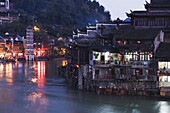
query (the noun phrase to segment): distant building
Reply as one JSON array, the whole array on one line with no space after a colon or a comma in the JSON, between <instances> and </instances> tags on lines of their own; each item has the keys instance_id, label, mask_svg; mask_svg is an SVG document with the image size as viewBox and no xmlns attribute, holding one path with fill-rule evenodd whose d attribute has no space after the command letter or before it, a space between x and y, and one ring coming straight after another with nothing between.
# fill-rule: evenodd
<instances>
[{"instance_id":1,"label":"distant building","mask_svg":"<svg viewBox=\"0 0 170 113\"><path fill-rule=\"evenodd\" d=\"M27 61L33 61L34 59L34 43L33 32L33 28L30 26L28 26L26 30L26 35L25 48L25 57Z\"/></svg>"},{"instance_id":2,"label":"distant building","mask_svg":"<svg viewBox=\"0 0 170 113\"><path fill-rule=\"evenodd\" d=\"M6 51L7 53L6 48L6 42L3 37L0 36L0 58L4 58L6 55Z\"/></svg>"},{"instance_id":3,"label":"distant building","mask_svg":"<svg viewBox=\"0 0 170 113\"><path fill-rule=\"evenodd\" d=\"M12 54L11 57L16 58L23 58L24 56L24 39L20 36L16 34L7 34L7 36L6 34L4 38L6 42L7 51L8 49L8 54Z\"/></svg>"},{"instance_id":4,"label":"distant building","mask_svg":"<svg viewBox=\"0 0 170 113\"><path fill-rule=\"evenodd\" d=\"M10 7L9 2L10 4L9 0L0 0L0 12L7 12L8 11Z\"/></svg>"},{"instance_id":5,"label":"distant building","mask_svg":"<svg viewBox=\"0 0 170 113\"><path fill-rule=\"evenodd\" d=\"M11 22L16 21L19 19L19 14L13 10L13 4L14 3L10 2L10 0L0 0L0 24Z\"/></svg>"}]
</instances>

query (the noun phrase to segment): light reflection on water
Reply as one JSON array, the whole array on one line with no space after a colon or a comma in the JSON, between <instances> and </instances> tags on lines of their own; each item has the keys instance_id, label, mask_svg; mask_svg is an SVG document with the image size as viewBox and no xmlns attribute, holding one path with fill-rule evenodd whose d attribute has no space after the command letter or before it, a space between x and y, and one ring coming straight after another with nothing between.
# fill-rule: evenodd
<instances>
[{"instance_id":1,"label":"light reflection on water","mask_svg":"<svg viewBox=\"0 0 170 113\"><path fill-rule=\"evenodd\" d=\"M161 101L157 103L156 107L159 108L159 113L170 113L170 102L165 101Z\"/></svg>"},{"instance_id":2,"label":"light reflection on water","mask_svg":"<svg viewBox=\"0 0 170 113\"><path fill-rule=\"evenodd\" d=\"M46 80L45 81L46 77L46 67L45 62L36 62L34 66L34 77L31 78L31 81L36 84L38 85L36 86L43 88L45 86Z\"/></svg>"},{"instance_id":3,"label":"light reflection on water","mask_svg":"<svg viewBox=\"0 0 170 113\"><path fill-rule=\"evenodd\" d=\"M45 86L45 75L46 71L45 68L46 70L45 66L45 62L37 62L39 63L35 66L37 66L37 70L34 71L37 72L37 75L34 76L37 76L37 83L38 87L42 87L41 88Z\"/></svg>"},{"instance_id":4,"label":"light reflection on water","mask_svg":"<svg viewBox=\"0 0 170 113\"><path fill-rule=\"evenodd\" d=\"M35 84L39 87L43 88L45 86L46 80L46 76L48 76L49 72L46 71L48 71L47 69L48 63L44 61L41 61L37 62L25 62L27 63L23 62L9 63L0 63L0 79L7 82L10 86L11 85L16 81L29 82L29 81ZM50 67L53 68L55 70L56 67ZM56 75L56 73L52 73L55 75Z\"/></svg>"},{"instance_id":5,"label":"light reflection on water","mask_svg":"<svg viewBox=\"0 0 170 113\"><path fill-rule=\"evenodd\" d=\"M154 98L147 97L125 96L114 96L98 95L94 93L88 92L79 91L70 89L67 87L61 84L63 79L57 76L56 68L58 64L55 62L48 62L42 61L40 62L31 62L27 63L21 62L0 64L0 113L170 113L170 102L167 100L162 100Z\"/></svg>"},{"instance_id":6,"label":"light reflection on water","mask_svg":"<svg viewBox=\"0 0 170 113\"><path fill-rule=\"evenodd\" d=\"M36 109L37 113L43 113L47 112L43 110L47 109L48 104L48 100L47 99L43 94L44 93L37 92L33 92L31 93L27 96L25 100L29 102L30 103L26 106L29 110L29 108L33 108L35 106L33 105L40 106L42 106L37 108Z\"/></svg>"},{"instance_id":7,"label":"light reflection on water","mask_svg":"<svg viewBox=\"0 0 170 113\"><path fill-rule=\"evenodd\" d=\"M13 81L13 65L11 63L7 64L2 64L1 62L0 67L0 77L8 82L9 85L12 85Z\"/></svg>"}]
</instances>

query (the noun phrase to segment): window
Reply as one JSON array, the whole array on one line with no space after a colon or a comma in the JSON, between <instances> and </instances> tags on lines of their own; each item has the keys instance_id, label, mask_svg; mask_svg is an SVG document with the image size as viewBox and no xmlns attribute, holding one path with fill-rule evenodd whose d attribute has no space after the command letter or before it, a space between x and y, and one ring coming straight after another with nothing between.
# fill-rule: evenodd
<instances>
[{"instance_id":1,"label":"window","mask_svg":"<svg viewBox=\"0 0 170 113\"><path fill-rule=\"evenodd\" d=\"M142 43L140 42L142 41L137 41L138 44Z\"/></svg>"},{"instance_id":2,"label":"window","mask_svg":"<svg viewBox=\"0 0 170 113\"><path fill-rule=\"evenodd\" d=\"M5 5L5 2L0 2L0 5L3 6Z\"/></svg>"},{"instance_id":3,"label":"window","mask_svg":"<svg viewBox=\"0 0 170 113\"><path fill-rule=\"evenodd\" d=\"M145 56L143 52L141 52L140 55L140 60L143 60L144 62L145 58L144 56Z\"/></svg>"},{"instance_id":4,"label":"window","mask_svg":"<svg viewBox=\"0 0 170 113\"><path fill-rule=\"evenodd\" d=\"M147 18L138 18L136 19L135 20L135 25L138 26L148 26L148 22Z\"/></svg>"}]
</instances>

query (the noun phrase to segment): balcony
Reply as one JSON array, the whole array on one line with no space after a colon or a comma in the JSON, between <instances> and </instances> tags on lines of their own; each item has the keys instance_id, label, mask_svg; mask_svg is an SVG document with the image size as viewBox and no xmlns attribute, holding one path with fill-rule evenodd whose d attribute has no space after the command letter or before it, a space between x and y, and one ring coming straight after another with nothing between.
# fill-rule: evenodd
<instances>
[{"instance_id":1,"label":"balcony","mask_svg":"<svg viewBox=\"0 0 170 113\"><path fill-rule=\"evenodd\" d=\"M159 87L170 87L170 82L159 82Z\"/></svg>"},{"instance_id":2,"label":"balcony","mask_svg":"<svg viewBox=\"0 0 170 113\"><path fill-rule=\"evenodd\" d=\"M142 61L135 61L133 62L132 63L132 68L149 68L149 66L150 62L146 61L148 62Z\"/></svg>"},{"instance_id":3,"label":"balcony","mask_svg":"<svg viewBox=\"0 0 170 113\"><path fill-rule=\"evenodd\" d=\"M94 79L97 80L112 80L116 77L113 75L108 75L110 74L105 75L107 74L103 75L100 75L96 74Z\"/></svg>"},{"instance_id":4,"label":"balcony","mask_svg":"<svg viewBox=\"0 0 170 113\"><path fill-rule=\"evenodd\" d=\"M94 61L94 66L97 67L108 67L121 66L131 66L131 62L129 61L116 61L112 62L104 61Z\"/></svg>"}]
</instances>

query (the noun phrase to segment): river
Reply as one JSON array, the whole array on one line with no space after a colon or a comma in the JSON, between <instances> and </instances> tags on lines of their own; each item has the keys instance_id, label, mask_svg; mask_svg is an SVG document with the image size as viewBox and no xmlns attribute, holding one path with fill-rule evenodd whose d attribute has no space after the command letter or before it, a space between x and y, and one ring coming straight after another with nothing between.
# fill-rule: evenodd
<instances>
[{"instance_id":1,"label":"river","mask_svg":"<svg viewBox=\"0 0 170 113\"><path fill-rule=\"evenodd\" d=\"M91 92L86 92L74 90L68 87L64 83L64 79L57 75L57 67L59 64L56 59L55 61L45 61L29 62L3 63L0 64L0 113L170 113L170 101L164 99L160 99L152 97L128 96L104 95L99 95L95 93Z\"/></svg>"}]
</instances>

